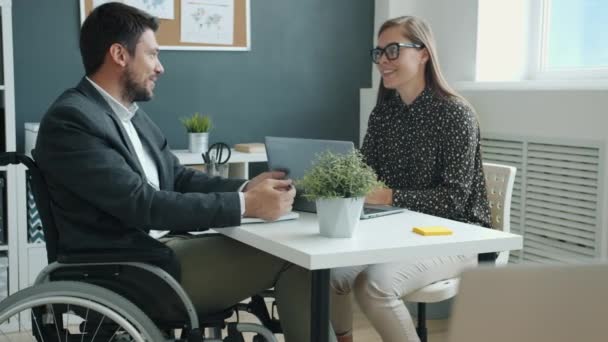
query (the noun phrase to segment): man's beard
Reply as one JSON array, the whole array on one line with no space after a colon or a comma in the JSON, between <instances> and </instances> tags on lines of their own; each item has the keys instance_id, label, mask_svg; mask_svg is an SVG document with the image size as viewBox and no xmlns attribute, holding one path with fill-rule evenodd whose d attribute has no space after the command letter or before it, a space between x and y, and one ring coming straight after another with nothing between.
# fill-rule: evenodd
<instances>
[{"instance_id":1,"label":"man's beard","mask_svg":"<svg viewBox=\"0 0 608 342\"><path fill-rule=\"evenodd\" d=\"M145 87L137 83L130 68L127 68L124 73L122 77L124 86L123 94L123 98L129 102L148 101L152 99L152 93L148 91Z\"/></svg>"}]
</instances>

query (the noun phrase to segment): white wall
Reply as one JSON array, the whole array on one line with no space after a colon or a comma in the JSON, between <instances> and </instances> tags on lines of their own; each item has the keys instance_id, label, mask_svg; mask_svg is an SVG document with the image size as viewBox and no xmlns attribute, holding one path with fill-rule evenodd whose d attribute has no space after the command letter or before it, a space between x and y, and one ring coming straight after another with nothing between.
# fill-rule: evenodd
<instances>
[{"instance_id":1,"label":"white wall","mask_svg":"<svg viewBox=\"0 0 608 342\"><path fill-rule=\"evenodd\" d=\"M450 81L474 81L476 34L477 0L376 0L375 7L375 36L382 23L388 19L405 15L413 15L421 17L428 21L434 32L437 41L439 57L446 78ZM379 84L379 74L374 66L372 73L372 89L361 90L360 118L361 142L367 126L367 119L374 104L376 91Z\"/></svg>"},{"instance_id":2,"label":"white wall","mask_svg":"<svg viewBox=\"0 0 608 342\"><path fill-rule=\"evenodd\" d=\"M461 92L475 107L479 115L482 132L488 132L497 134L542 137L552 139L565 139L573 141L598 141L604 144L604 169L608 160L608 152L605 144L608 139L608 89L584 90L565 89L561 90L504 90L478 89ZM440 60L447 78L451 83L474 80L477 20L477 0L376 0L376 21L383 21L389 18L407 14L420 16L428 20L434 30L439 50ZM369 113L374 104L377 83L374 83L374 89L361 89L361 137L365 133ZM607 257L608 233L608 211L606 207L608 199L608 170L604 170L603 186L603 203L602 218L604 249L601 256ZM376 69L373 76L377 77ZM377 22L376 27L382 24Z\"/></svg>"},{"instance_id":3,"label":"white wall","mask_svg":"<svg viewBox=\"0 0 608 342\"><path fill-rule=\"evenodd\" d=\"M425 19L430 25L434 32L437 42L442 66L447 79L455 81L474 80L475 58L477 10L477 0L376 0L375 35L379 27L385 20L404 15L414 15ZM378 80L378 75L374 72L374 77Z\"/></svg>"},{"instance_id":4,"label":"white wall","mask_svg":"<svg viewBox=\"0 0 608 342\"><path fill-rule=\"evenodd\" d=\"M392 13L388 16L413 15L424 18L430 25L436 38L440 60L446 78L450 81L474 80L475 64L475 58L477 10L477 0L397 0Z\"/></svg>"}]
</instances>

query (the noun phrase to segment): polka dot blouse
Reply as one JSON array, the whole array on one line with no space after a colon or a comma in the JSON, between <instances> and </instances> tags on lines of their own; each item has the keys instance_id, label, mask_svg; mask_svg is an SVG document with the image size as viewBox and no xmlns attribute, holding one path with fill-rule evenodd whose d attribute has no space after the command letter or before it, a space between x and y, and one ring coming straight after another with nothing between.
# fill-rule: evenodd
<instances>
[{"instance_id":1,"label":"polka dot blouse","mask_svg":"<svg viewBox=\"0 0 608 342\"><path fill-rule=\"evenodd\" d=\"M410 105L406 105L397 93L375 107L370 116L367 131L361 151L367 162L377 173L379 177L393 192L394 205L425 213L460 221L490 227L490 213L487 198L481 158L479 128L476 116L469 106L455 100L447 100L436 97L431 89L427 88Z\"/></svg>"}]
</instances>

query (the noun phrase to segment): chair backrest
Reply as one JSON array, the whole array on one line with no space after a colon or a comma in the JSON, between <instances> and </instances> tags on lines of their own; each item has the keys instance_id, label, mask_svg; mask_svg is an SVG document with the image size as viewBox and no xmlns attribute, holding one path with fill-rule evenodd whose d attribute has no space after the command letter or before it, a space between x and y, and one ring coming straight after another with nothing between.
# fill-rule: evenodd
<instances>
[{"instance_id":1,"label":"chair backrest","mask_svg":"<svg viewBox=\"0 0 608 342\"><path fill-rule=\"evenodd\" d=\"M510 232L510 214L512 194L515 178L516 168L512 166L488 163L483 163L488 199L491 211L492 228L506 232ZM504 251L499 253L496 264L506 264L508 261L509 251Z\"/></svg>"},{"instance_id":2,"label":"chair backrest","mask_svg":"<svg viewBox=\"0 0 608 342\"><path fill-rule=\"evenodd\" d=\"M6 152L0 154L0 165L4 166L10 164L16 165L23 164L28 168L27 180L30 184L34 198L41 220L45 237L48 263L56 261L57 257L58 233L52 213L51 208L51 199L49 194L47 185L40 170L34 161L26 155L14 152Z\"/></svg>"}]
</instances>

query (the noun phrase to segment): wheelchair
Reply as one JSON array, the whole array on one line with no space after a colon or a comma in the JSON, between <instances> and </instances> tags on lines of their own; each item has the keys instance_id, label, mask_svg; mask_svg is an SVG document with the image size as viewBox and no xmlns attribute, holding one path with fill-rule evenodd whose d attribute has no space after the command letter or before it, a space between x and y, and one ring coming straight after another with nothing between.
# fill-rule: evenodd
<instances>
[{"instance_id":1,"label":"wheelchair","mask_svg":"<svg viewBox=\"0 0 608 342\"><path fill-rule=\"evenodd\" d=\"M25 155L12 152L0 153L0 165L23 164L28 168L27 176L42 223L46 241L48 265L41 272L32 286L13 294L0 302L0 341L74 341L87 342L104 341L193 342L197 341L244 342L243 332L254 333L253 342L276 341L274 333L281 333L280 323L274 316L268 313L263 295L255 295L248 304L240 303L219 313L199 316L188 296L176 279L166 271L155 265L159 260L159 254L142 252L137 255L122 256L113 251L81 254L63 254L58 245L58 232L52 215L48 190L42 174L33 160ZM238 310L245 310L255 315L262 324L242 323L238 321ZM237 313L237 322L226 323L226 319ZM220 331L227 328L227 336L223 339Z\"/></svg>"}]
</instances>

